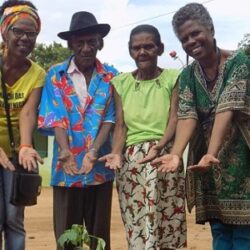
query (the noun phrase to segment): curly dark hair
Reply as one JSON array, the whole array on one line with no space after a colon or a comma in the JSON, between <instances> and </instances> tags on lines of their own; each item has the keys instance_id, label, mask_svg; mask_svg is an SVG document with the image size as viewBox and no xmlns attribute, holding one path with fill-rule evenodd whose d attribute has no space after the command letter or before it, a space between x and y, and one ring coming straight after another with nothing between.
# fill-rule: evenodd
<instances>
[{"instance_id":1,"label":"curly dark hair","mask_svg":"<svg viewBox=\"0 0 250 250\"><path fill-rule=\"evenodd\" d=\"M202 4L196 3L189 3L184 6L177 11L174 15L172 21L172 25L175 33L178 37L178 31L179 27L189 20L195 20L199 22L200 24L205 26L209 28L211 28L212 32L214 32L214 28L213 21L208 11Z\"/></svg>"},{"instance_id":2,"label":"curly dark hair","mask_svg":"<svg viewBox=\"0 0 250 250\"><path fill-rule=\"evenodd\" d=\"M132 37L137 34L144 32L151 34L154 36L155 43L159 46L162 42L161 41L161 37L159 32L157 28L151 25L147 24L142 24L144 25L135 26L137 27L133 28L130 34L129 43L129 50L131 47Z\"/></svg>"},{"instance_id":3,"label":"curly dark hair","mask_svg":"<svg viewBox=\"0 0 250 250\"><path fill-rule=\"evenodd\" d=\"M32 2L23 0L5 0L5 1L0 7L0 19L3 14L5 9L9 7L20 5L27 5L35 9L36 11L37 9Z\"/></svg>"}]
</instances>

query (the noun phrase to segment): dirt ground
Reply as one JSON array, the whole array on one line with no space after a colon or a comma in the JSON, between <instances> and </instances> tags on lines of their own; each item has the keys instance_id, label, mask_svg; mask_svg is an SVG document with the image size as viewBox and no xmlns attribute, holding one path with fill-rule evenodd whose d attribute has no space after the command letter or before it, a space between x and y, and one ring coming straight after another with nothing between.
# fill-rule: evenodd
<instances>
[{"instance_id":1,"label":"dirt ground","mask_svg":"<svg viewBox=\"0 0 250 250\"><path fill-rule=\"evenodd\" d=\"M26 208L26 217L25 221L27 234L26 246L26 250L55 250L55 244L52 226L52 189L48 187L42 189L42 192L40 196L38 201L38 205L31 207ZM187 214L188 228L188 250L211 250L211 237L209 227L208 225L196 225L194 222L194 213L190 214ZM119 209L116 190L114 190L112 213L111 234L112 250L126 250L126 244L125 235Z\"/></svg>"}]
</instances>

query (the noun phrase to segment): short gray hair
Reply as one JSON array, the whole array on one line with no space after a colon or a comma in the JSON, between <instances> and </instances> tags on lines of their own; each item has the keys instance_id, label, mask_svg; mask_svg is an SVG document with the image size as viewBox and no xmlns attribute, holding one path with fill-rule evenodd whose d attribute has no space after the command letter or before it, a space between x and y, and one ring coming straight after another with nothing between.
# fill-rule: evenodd
<instances>
[{"instance_id":1,"label":"short gray hair","mask_svg":"<svg viewBox=\"0 0 250 250\"><path fill-rule=\"evenodd\" d=\"M199 22L200 24L205 26L209 28L211 28L212 32L214 32L214 28L213 21L208 11L202 4L196 3L189 3L179 9L174 15L172 21L172 25L175 33L178 37L178 31L179 27L189 20L195 20Z\"/></svg>"}]
</instances>

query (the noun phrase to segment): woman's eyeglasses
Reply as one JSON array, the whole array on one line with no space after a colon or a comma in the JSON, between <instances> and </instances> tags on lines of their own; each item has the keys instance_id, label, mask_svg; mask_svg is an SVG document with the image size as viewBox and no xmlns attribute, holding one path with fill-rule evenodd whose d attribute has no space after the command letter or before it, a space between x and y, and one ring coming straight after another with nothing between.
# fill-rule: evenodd
<instances>
[{"instance_id":1,"label":"woman's eyeglasses","mask_svg":"<svg viewBox=\"0 0 250 250\"><path fill-rule=\"evenodd\" d=\"M10 29L17 38L20 38L24 36L25 34L29 39L33 40L37 37L38 33L33 31L25 31L23 30L12 26Z\"/></svg>"}]
</instances>

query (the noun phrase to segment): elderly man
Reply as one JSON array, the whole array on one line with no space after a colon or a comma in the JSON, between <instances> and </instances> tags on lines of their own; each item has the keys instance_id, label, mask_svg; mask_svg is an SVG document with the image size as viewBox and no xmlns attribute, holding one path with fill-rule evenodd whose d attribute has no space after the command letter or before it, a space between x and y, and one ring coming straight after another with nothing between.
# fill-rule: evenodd
<instances>
[{"instance_id":1,"label":"elderly man","mask_svg":"<svg viewBox=\"0 0 250 250\"><path fill-rule=\"evenodd\" d=\"M110 131L114 122L115 111L112 96L112 88L110 81L117 72L113 67L103 64L96 58L97 52L103 48L103 39L110 30L110 26L106 24L98 24L94 15L88 12L82 11L73 14L69 30L58 34L59 37L67 41L73 55L67 60L50 68L47 74L46 81L42 96L39 117L39 127L43 132L55 135L52 169L51 185L53 186L54 218L54 233L57 240L63 232L74 224L85 224L89 233L104 239L106 243L106 249L110 249L110 229L112 186L114 175L113 171L105 168L103 163L97 162L97 158L110 151ZM72 249L71 245L64 249ZM95 244L91 244L94 250Z\"/></svg>"}]
</instances>

